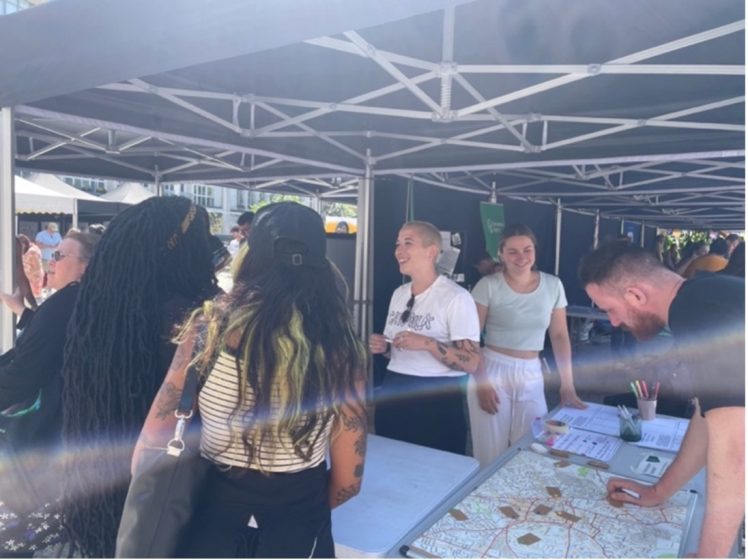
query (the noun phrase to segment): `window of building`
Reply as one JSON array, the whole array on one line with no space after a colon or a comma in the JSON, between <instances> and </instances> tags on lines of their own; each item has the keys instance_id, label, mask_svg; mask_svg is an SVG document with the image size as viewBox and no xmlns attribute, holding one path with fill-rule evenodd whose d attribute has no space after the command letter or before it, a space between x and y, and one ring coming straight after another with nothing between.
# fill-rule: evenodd
<instances>
[{"instance_id":1,"label":"window of building","mask_svg":"<svg viewBox=\"0 0 748 560\"><path fill-rule=\"evenodd\" d=\"M0 15L5 15L9 14L29 8L32 5L26 0L0 0Z\"/></svg>"},{"instance_id":2,"label":"window of building","mask_svg":"<svg viewBox=\"0 0 748 560\"><path fill-rule=\"evenodd\" d=\"M214 191L213 187L205 185L193 185L193 201L199 205L208 208L216 207L214 196Z\"/></svg>"}]
</instances>

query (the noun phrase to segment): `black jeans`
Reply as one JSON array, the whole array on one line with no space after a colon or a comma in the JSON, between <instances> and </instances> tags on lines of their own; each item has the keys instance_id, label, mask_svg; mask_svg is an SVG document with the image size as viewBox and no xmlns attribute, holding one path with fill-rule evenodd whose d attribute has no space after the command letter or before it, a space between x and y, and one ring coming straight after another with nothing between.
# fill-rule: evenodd
<instances>
[{"instance_id":1,"label":"black jeans","mask_svg":"<svg viewBox=\"0 0 748 560\"><path fill-rule=\"evenodd\" d=\"M383 383L375 394L376 412L375 428L377 434L385 437L464 455L466 451L467 431L467 423L465 415L465 391L467 375L456 377L423 377L399 374L388 370Z\"/></svg>"},{"instance_id":2,"label":"black jeans","mask_svg":"<svg viewBox=\"0 0 748 560\"><path fill-rule=\"evenodd\" d=\"M303 557L334 558L334 544L332 539L328 490L328 474L324 462L319 466L296 473L276 473L266 474L250 469L232 468L225 472L216 467L211 471L189 531L179 557L246 558L299 558Z\"/></svg>"}]
</instances>

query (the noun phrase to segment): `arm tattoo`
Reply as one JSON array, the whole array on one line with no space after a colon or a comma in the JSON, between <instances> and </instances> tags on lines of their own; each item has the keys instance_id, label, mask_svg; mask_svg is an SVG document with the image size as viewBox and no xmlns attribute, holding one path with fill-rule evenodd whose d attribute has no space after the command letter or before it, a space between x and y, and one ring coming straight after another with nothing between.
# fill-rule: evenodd
<instances>
[{"instance_id":1,"label":"arm tattoo","mask_svg":"<svg viewBox=\"0 0 748 560\"><path fill-rule=\"evenodd\" d=\"M186 369L192 358L193 344L183 342L179 344L176 350L169 369L172 370L179 370Z\"/></svg>"},{"instance_id":2,"label":"arm tattoo","mask_svg":"<svg viewBox=\"0 0 748 560\"><path fill-rule=\"evenodd\" d=\"M171 382L167 382L159 392L156 402L157 408L157 417L159 420L163 420L172 415L177 408L182 392L182 388L175 385Z\"/></svg>"},{"instance_id":3,"label":"arm tattoo","mask_svg":"<svg viewBox=\"0 0 748 560\"><path fill-rule=\"evenodd\" d=\"M365 431L362 431L354 444L354 450L357 455L361 457L365 457L366 453L367 445L367 435ZM363 468L363 465L360 466Z\"/></svg>"},{"instance_id":4,"label":"arm tattoo","mask_svg":"<svg viewBox=\"0 0 748 560\"><path fill-rule=\"evenodd\" d=\"M446 365L451 369L460 370L464 370L464 364L468 364L471 360L473 354L478 354L479 350L475 342L468 340L460 340L454 342L453 351L453 358L447 357L448 346L442 342L436 341L436 345L439 352L441 354L440 361Z\"/></svg>"},{"instance_id":5,"label":"arm tattoo","mask_svg":"<svg viewBox=\"0 0 748 560\"><path fill-rule=\"evenodd\" d=\"M360 481L343 488L337 491L335 497L335 502L333 507L337 506L347 501L351 498L357 495L360 489Z\"/></svg>"},{"instance_id":6,"label":"arm tattoo","mask_svg":"<svg viewBox=\"0 0 748 560\"><path fill-rule=\"evenodd\" d=\"M367 421L366 417L362 414L358 414L351 416L343 412L341 415L344 427L346 431L358 431L367 432Z\"/></svg>"},{"instance_id":7,"label":"arm tattoo","mask_svg":"<svg viewBox=\"0 0 748 560\"><path fill-rule=\"evenodd\" d=\"M364 470L364 466L362 462L362 464L357 464L354 470L354 476L359 479L361 479L363 475Z\"/></svg>"}]
</instances>

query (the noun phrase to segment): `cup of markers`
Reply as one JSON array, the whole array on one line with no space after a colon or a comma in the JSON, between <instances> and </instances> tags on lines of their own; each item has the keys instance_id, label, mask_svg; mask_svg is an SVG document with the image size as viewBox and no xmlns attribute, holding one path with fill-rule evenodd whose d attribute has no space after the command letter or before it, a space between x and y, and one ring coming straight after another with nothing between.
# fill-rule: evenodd
<instances>
[{"instance_id":1,"label":"cup of markers","mask_svg":"<svg viewBox=\"0 0 748 560\"><path fill-rule=\"evenodd\" d=\"M629 384L636 398L639 414L642 420L646 421L650 420L654 420L656 416L657 398L660 386L660 382L648 385L644 380L635 380Z\"/></svg>"},{"instance_id":2,"label":"cup of markers","mask_svg":"<svg viewBox=\"0 0 748 560\"><path fill-rule=\"evenodd\" d=\"M625 407L621 405L618 405L619 417L619 435L622 440L630 442L637 442L641 440L642 436L642 429L641 418L638 413L632 413Z\"/></svg>"}]
</instances>

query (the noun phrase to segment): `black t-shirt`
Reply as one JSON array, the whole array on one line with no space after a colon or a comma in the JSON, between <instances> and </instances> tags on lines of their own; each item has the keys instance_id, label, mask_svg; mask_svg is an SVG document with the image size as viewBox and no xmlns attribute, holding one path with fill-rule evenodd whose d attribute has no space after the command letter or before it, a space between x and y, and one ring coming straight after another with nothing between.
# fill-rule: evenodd
<instances>
[{"instance_id":1,"label":"black t-shirt","mask_svg":"<svg viewBox=\"0 0 748 560\"><path fill-rule=\"evenodd\" d=\"M675 340L680 359L690 369L694 395L699 397L702 412L721 407L745 405L745 283L742 278L713 274L703 274L683 283L669 308L669 326Z\"/></svg>"}]
</instances>

